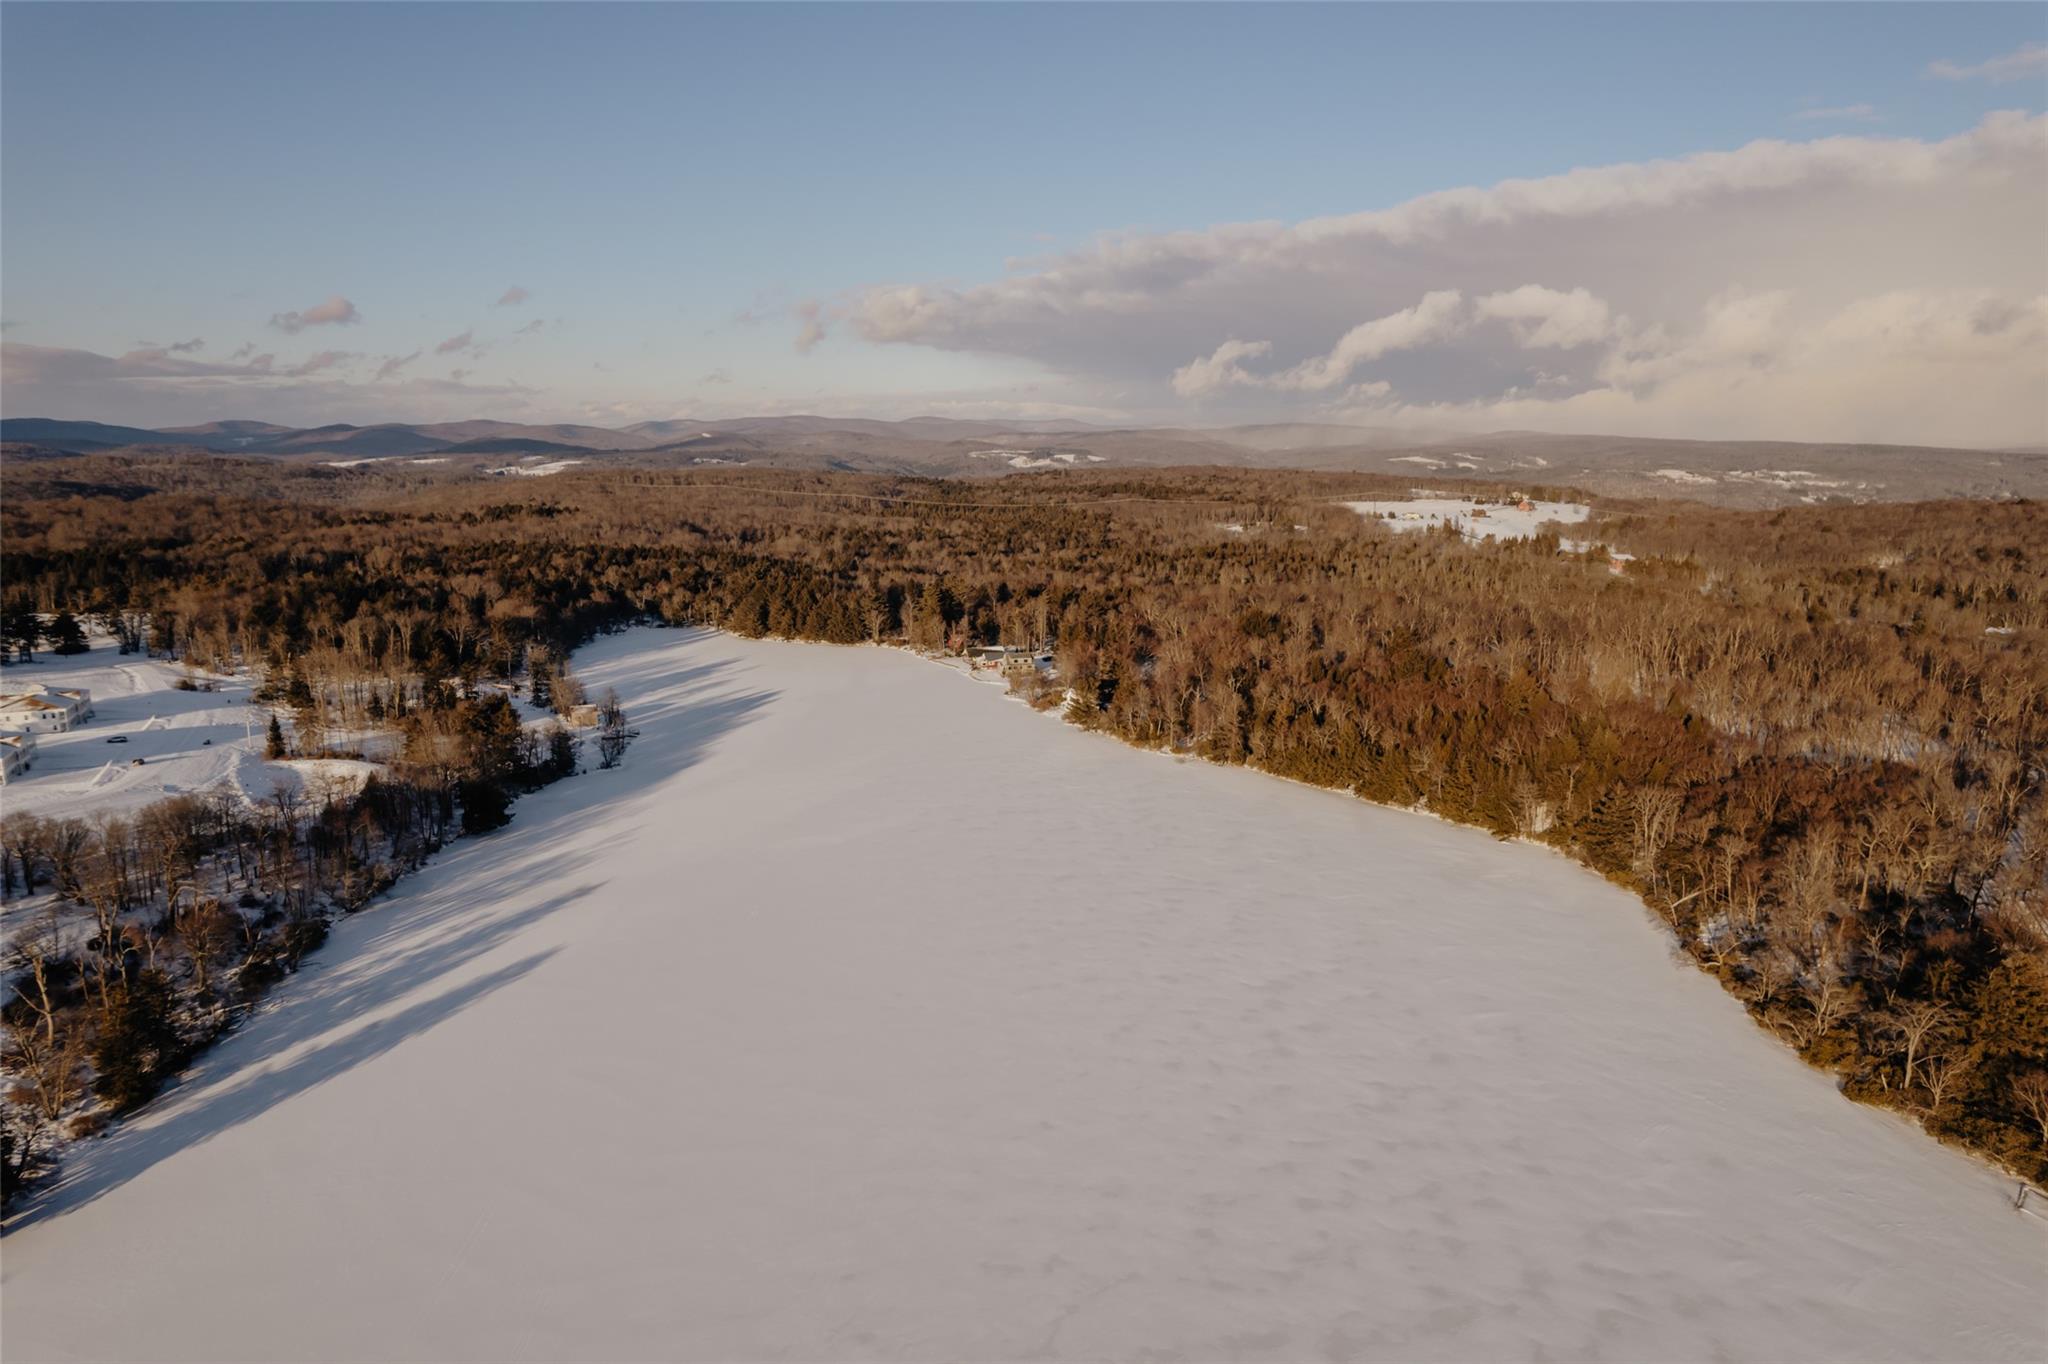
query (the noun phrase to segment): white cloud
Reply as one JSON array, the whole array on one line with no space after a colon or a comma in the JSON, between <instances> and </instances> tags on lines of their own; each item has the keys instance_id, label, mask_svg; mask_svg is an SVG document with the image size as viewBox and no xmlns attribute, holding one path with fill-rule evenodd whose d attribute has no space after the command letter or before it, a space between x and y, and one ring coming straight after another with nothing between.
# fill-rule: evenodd
<instances>
[{"instance_id":1,"label":"white cloud","mask_svg":"<svg viewBox=\"0 0 2048 1364\"><path fill-rule=\"evenodd\" d=\"M1600 382L1551 395L1532 385L1470 402L1415 403L1385 392L1329 411L1337 419L1481 429L1529 428L1588 433L1623 431L1647 436L1804 439L1992 446L2014 443L2013 413L2022 429L2040 432L2048 418L2041 377L2043 356L2048 356L2048 294L2014 302L1988 290L1897 290L1865 297L1835 311L1809 317L1796 315L1789 292L1729 293L1714 299L1689 324L1619 340L1600 366Z\"/></svg>"},{"instance_id":2,"label":"white cloud","mask_svg":"<svg viewBox=\"0 0 2048 1364\"><path fill-rule=\"evenodd\" d=\"M1270 387L1299 391L1325 391L1344 384L1358 367L1396 351L1412 349L1454 336L1465 325L1462 294L1453 289L1433 291L1412 307L1359 324L1345 333L1327 355L1311 358L1267 380Z\"/></svg>"},{"instance_id":3,"label":"white cloud","mask_svg":"<svg viewBox=\"0 0 2048 1364\"><path fill-rule=\"evenodd\" d=\"M1359 367L1398 351L1415 350L1460 337L1482 322L1499 319L1510 322L1517 344L1526 349L1581 347L1607 338L1616 326L1605 303L1582 288L1566 292L1532 284L1478 298L1469 309L1458 290L1431 291L1413 306L1350 328L1327 353L1278 372L1259 374L1247 370L1242 362L1270 355L1271 342L1231 340L1174 371L1170 386L1181 397L1198 397L1236 386L1295 392L1325 392L1345 386ZM1374 381L1353 392L1379 393L1392 389L1385 381Z\"/></svg>"},{"instance_id":4,"label":"white cloud","mask_svg":"<svg viewBox=\"0 0 2048 1364\"><path fill-rule=\"evenodd\" d=\"M1224 342L1209 356L1192 361L1176 370L1171 379L1172 390L1184 397L1195 397L1219 391L1233 384L1249 384L1256 380L1242 368L1241 361L1266 356L1272 348L1269 342L1231 339Z\"/></svg>"},{"instance_id":5,"label":"white cloud","mask_svg":"<svg viewBox=\"0 0 2048 1364\"><path fill-rule=\"evenodd\" d=\"M807 300L797 306L795 312L803 324L794 342L795 348L799 353L808 354L826 337L828 330L823 314L822 304L815 300Z\"/></svg>"},{"instance_id":6,"label":"white cloud","mask_svg":"<svg viewBox=\"0 0 2048 1364\"><path fill-rule=\"evenodd\" d=\"M305 310L274 314L270 320L270 325L289 334L295 334L310 326L355 324L361 321L359 312L351 301L339 295L333 295L326 300Z\"/></svg>"},{"instance_id":7,"label":"white cloud","mask_svg":"<svg viewBox=\"0 0 2048 1364\"><path fill-rule=\"evenodd\" d=\"M1815 105L1802 108L1792 114L1792 119L1802 121L1876 122L1881 116L1875 107L1866 102L1840 106L1823 106Z\"/></svg>"},{"instance_id":8,"label":"white cloud","mask_svg":"<svg viewBox=\"0 0 2048 1364\"><path fill-rule=\"evenodd\" d=\"M1312 357L1286 370L1261 375L1248 372L1240 362L1270 354L1271 342L1227 341L1208 357L1190 362L1173 372L1172 387L1181 396L1197 396L1235 385L1298 392L1324 392L1344 386L1358 367L1396 351L1412 349L1453 336L1467 324L1462 296L1455 290L1429 292L1414 306L1359 324L1342 335L1327 354Z\"/></svg>"},{"instance_id":9,"label":"white cloud","mask_svg":"<svg viewBox=\"0 0 2048 1364\"><path fill-rule=\"evenodd\" d=\"M1281 419L1328 412L1363 393L1420 410L1486 413L1512 393L1518 425L1540 426L1596 414L1645 432L1687 422L1689 434L1871 439L1872 413L1888 413L1882 438L1904 442L2030 442L2048 439L2038 379L2044 356L2019 329L1997 328L1969 349L1984 377L1967 409L1933 367L1873 368L1862 406L1841 398L1856 376L1802 343L1870 300L1897 294L1926 299L1991 299L2019 309L2048 290L2048 118L2003 112L1947 140L1838 135L1803 141L1764 140L1736 149L1444 191L1383 209L1298 223L1234 223L1200 231L1108 236L1083 249L1023 263L989 284L903 282L857 292L813 320L843 319L863 339L1006 359L1086 393L1120 394L1133 416L1185 421L1192 399L1205 419ZM1773 430L1757 431L1754 411L1728 400L1731 384L1758 383L1757 364L1768 364ZM1960 346L1955 328L1932 328L1923 344ZM2034 393L2007 381L2031 366ZM1811 407L1791 400L1810 381ZM1688 397L1712 390L1721 406Z\"/></svg>"},{"instance_id":10,"label":"white cloud","mask_svg":"<svg viewBox=\"0 0 2048 1364\"><path fill-rule=\"evenodd\" d=\"M308 358L290 371L293 376L298 377L310 375L351 362L359 357L358 353L327 349Z\"/></svg>"},{"instance_id":11,"label":"white cloud","mask_svg":"<svg viewBox=\"0 0 2048 1364\"><path fill-rule=\"evenodd\" d=\"M510 287L499 297L494 306L501 307L517 306L528 300L531 296L528 290L522 287L515 285Z\"/></svg>"},{"instance_id":12,"label":"white cloud","mask_svg":"<svg viewBox=\"0 0 2048 1364\"><path fill-rule=\"evenodd\" d=\"M1476 301L1475 311L1481 319L1502 319L1511 321L1518 344L1525 348L1571 348L1605 340L1616 326L1606 303L1582 287L1563 292L1535 284L1527 284L1515 289L1486 295Z\"/></svg>"},{"instance_id":13,"label":"white cloud","mask_svg":"<svg viewBox=\"0 0 2048 1364\"><path fill-rule=\"evenodd\" d=\"M1973 65L1964 65L1948 60L1938 60L1930 64L1926 74L1936 78L1951 80L1985 80L1994 83L2004 83L2048 72L2048 43L2028 43L2015 50Z\"/></svg>"},{"instance_id":14,"label":"white cloud","mask_svg":"<svg viewBox=\"0 0 2048 1364\"><path fill-rule=\"evenodd\" d=\"M422 351L416 350L406 355L385 357L373 376L372 382L380 382L395 378L407 367L420 358Z\"/></svg>"}]
</instances>

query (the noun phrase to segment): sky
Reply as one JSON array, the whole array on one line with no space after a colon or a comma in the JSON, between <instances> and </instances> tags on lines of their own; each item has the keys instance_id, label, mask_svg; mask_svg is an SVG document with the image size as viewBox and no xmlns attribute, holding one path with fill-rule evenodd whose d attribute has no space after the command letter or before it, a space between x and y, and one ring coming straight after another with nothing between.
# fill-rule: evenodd
<instances>
[{"instance_id":1,"label":"sky","mask_svg":"<svg viewBox=\"0 0 2048 1364\"><path fill-rule=\"evenodd\" d=\"M1151 425L1323 420L1400 427L1991 445L2048 443L2048 7L2037 5L1118 5L10 4L0 9L0 407L7 414L169 425L242 417L293 424L492 418L596 423L785 412L1055 418Z\"/></svg>"}]
</instances>

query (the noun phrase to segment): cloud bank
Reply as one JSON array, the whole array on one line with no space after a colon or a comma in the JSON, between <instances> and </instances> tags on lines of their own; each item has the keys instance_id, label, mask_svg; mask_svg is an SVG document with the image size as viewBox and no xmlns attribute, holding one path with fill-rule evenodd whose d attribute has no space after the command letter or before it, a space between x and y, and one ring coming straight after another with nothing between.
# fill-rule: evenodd
<instances>
[{"instance_id":1,"label":"cloud bank","mask_svg":"<svg viewBox=\"0 0 2048 1364\"><path fill-rule=\"evenodd\" d=\"M373 420L446 420L488 413L513 417L533 409L533 393L518 384L465 384L458 380L402 379L401 372L419 356L385 357L365 373L373 361L357 352L324 349L293 362L243 346L231 361L210 362L185 358L164 347L138 349L116 357L80 349L0 341L0 369L10 414L87 417L122 424L163 426L217 419L224 415L251 416L297 424Z\"/></svg>"},{"instance_id":2,"label":"cloud bank","mask_svg":"<svg viewBox=\"0 0 2048 1364\"><path fill-rule=\"evenodd\" d=\"M2044 314L2048 314L2048 119L2003 112L1948 140L1836 136L1611 166L1427 195L1392 208L1290 224L1242 223L1184 232L1106 236L1086 249L1017 265L1005 279L969 287L930 281L864 289L804 323L800 344L841 320L868 341L1017 358L1067 378L1079 393L1133 392L1156 404L1148 416L1202 419L1301 417L1686 436L1993 444L2048 440Z\"/></svg>"}]
</instances>

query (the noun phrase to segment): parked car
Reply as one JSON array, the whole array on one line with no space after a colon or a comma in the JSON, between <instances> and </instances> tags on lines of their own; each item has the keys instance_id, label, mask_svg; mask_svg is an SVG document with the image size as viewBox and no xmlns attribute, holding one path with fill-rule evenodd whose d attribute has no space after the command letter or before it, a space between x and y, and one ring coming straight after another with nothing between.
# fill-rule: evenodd
<instances>
[{"instance_id":1,"label":"parked car","mask_svg":"<svg viewBox=\"0 0 2048 1364\"><path fill-rule=\"evenodd\" d=\"M112 744L124 744L130 741L127 735L113 735L106 738L106 742Z\"/></svg>"}]
</instances>

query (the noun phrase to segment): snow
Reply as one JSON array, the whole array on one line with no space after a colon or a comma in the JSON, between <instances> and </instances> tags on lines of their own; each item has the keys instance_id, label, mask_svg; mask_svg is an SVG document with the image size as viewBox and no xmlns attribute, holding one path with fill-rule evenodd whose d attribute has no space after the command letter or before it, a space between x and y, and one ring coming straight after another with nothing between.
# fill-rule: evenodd
<instances>
[{"instance_id":1,"label":"snow","mask_svg":"<svg viewBox=\"0 0 2048 1364\"><path fill-rule=\"evenodd\" d=\"M1757 1029L1711 980L1680 963L1634 899L1546 851L1246 772L1148 754L1066 726L909 654L646 630L608 638L575 659L587 687L618 687L642 736L616 772L590 772L522 800L507 831L461 842L357 917L175 1093L77 1155L67 1182L19 1218L4 1247L7 1359L1789 1359L2040 1359L2048 1225L2012 1211L2009 1182L1888 1115L1854 1105Z\"/></svg>"},{"instance_id":2,"label":"snow","mask_svg":"<svg viewBox=\"0 0 2048 1364\"><path fill-rule=\"evenodd\" d=\"M90 690L95 717L67 732L39 735L33 768L0 788L0 800L7 814L94 818L102 813L127 813L170 795L202 792L225 783L254 802L267 798L274 788L337 778L359 784L374 764L335 759L270 762L263 758L269 711L251 704L249 680L187 671L182 664L120 654L109 638L96 635L90 653L66 657L41 653L34 664L9 665L0 675L0 691L29 680L54 687L83 687ZM212 682L216 691L180 691L175 684L188 677L201 685ZM127 736L125 743L107 743L115 735Z\"/></svg>"},{"instance_id":3,"label":"snow","mask_svg":"<svg viewBox=\"0 0 2048 1364\"><path fill-rule=\"evenodd\" d=\"M1575 523L1587 520L1591 509L1583 504L1552 502L1532 502L1533 511L1523 512L1513 505L1486 504L1484 518L1473 514L1480 504L1470 499L1436 498L1417 498L1408 500L1345 502L1340 504L1397 531L1434 529L1446 521L1454 522L1469 539L1520 539L1532 537L1548 522Z\"/></svg>"},{"instance_id":4,"label":"snow","mask_svg":"<svg viewBox=\"0 0 2048 1364\"><path fill-rule=\"evenodd\" d=\"M1086 452L1056 451L1045 457L1035 457L1032 451L1004 448L967 451L968 458L1000 458L1012 467L1020 469L1066 466L1071 467L1083 462L1098 463L1107 461L1107 457Z\"/></svg>"},{"instance_id":5,"label":"snow","mask_svg":"<svg viewBox=\"0 0 2048 1364\"><path fill-rule=\"evenodd\" d=\"M537 464L503 466L482 470L486 475L503 476L543 477L557 474L587 461L579 459L560 459Z\"/></svg>"},{"instance_id":6,"label":"snow","mask_svg":"<svg viewBox=\"0 0 2048 1364\"><path fill-rule=\"evenodd\" d=\"M1702 485L1713 484L1719 481L1713 476L1679 468L1661 468L1652 471L1652 476L1674 482L1691 485Z\"/></svg>"}]
</instances>

